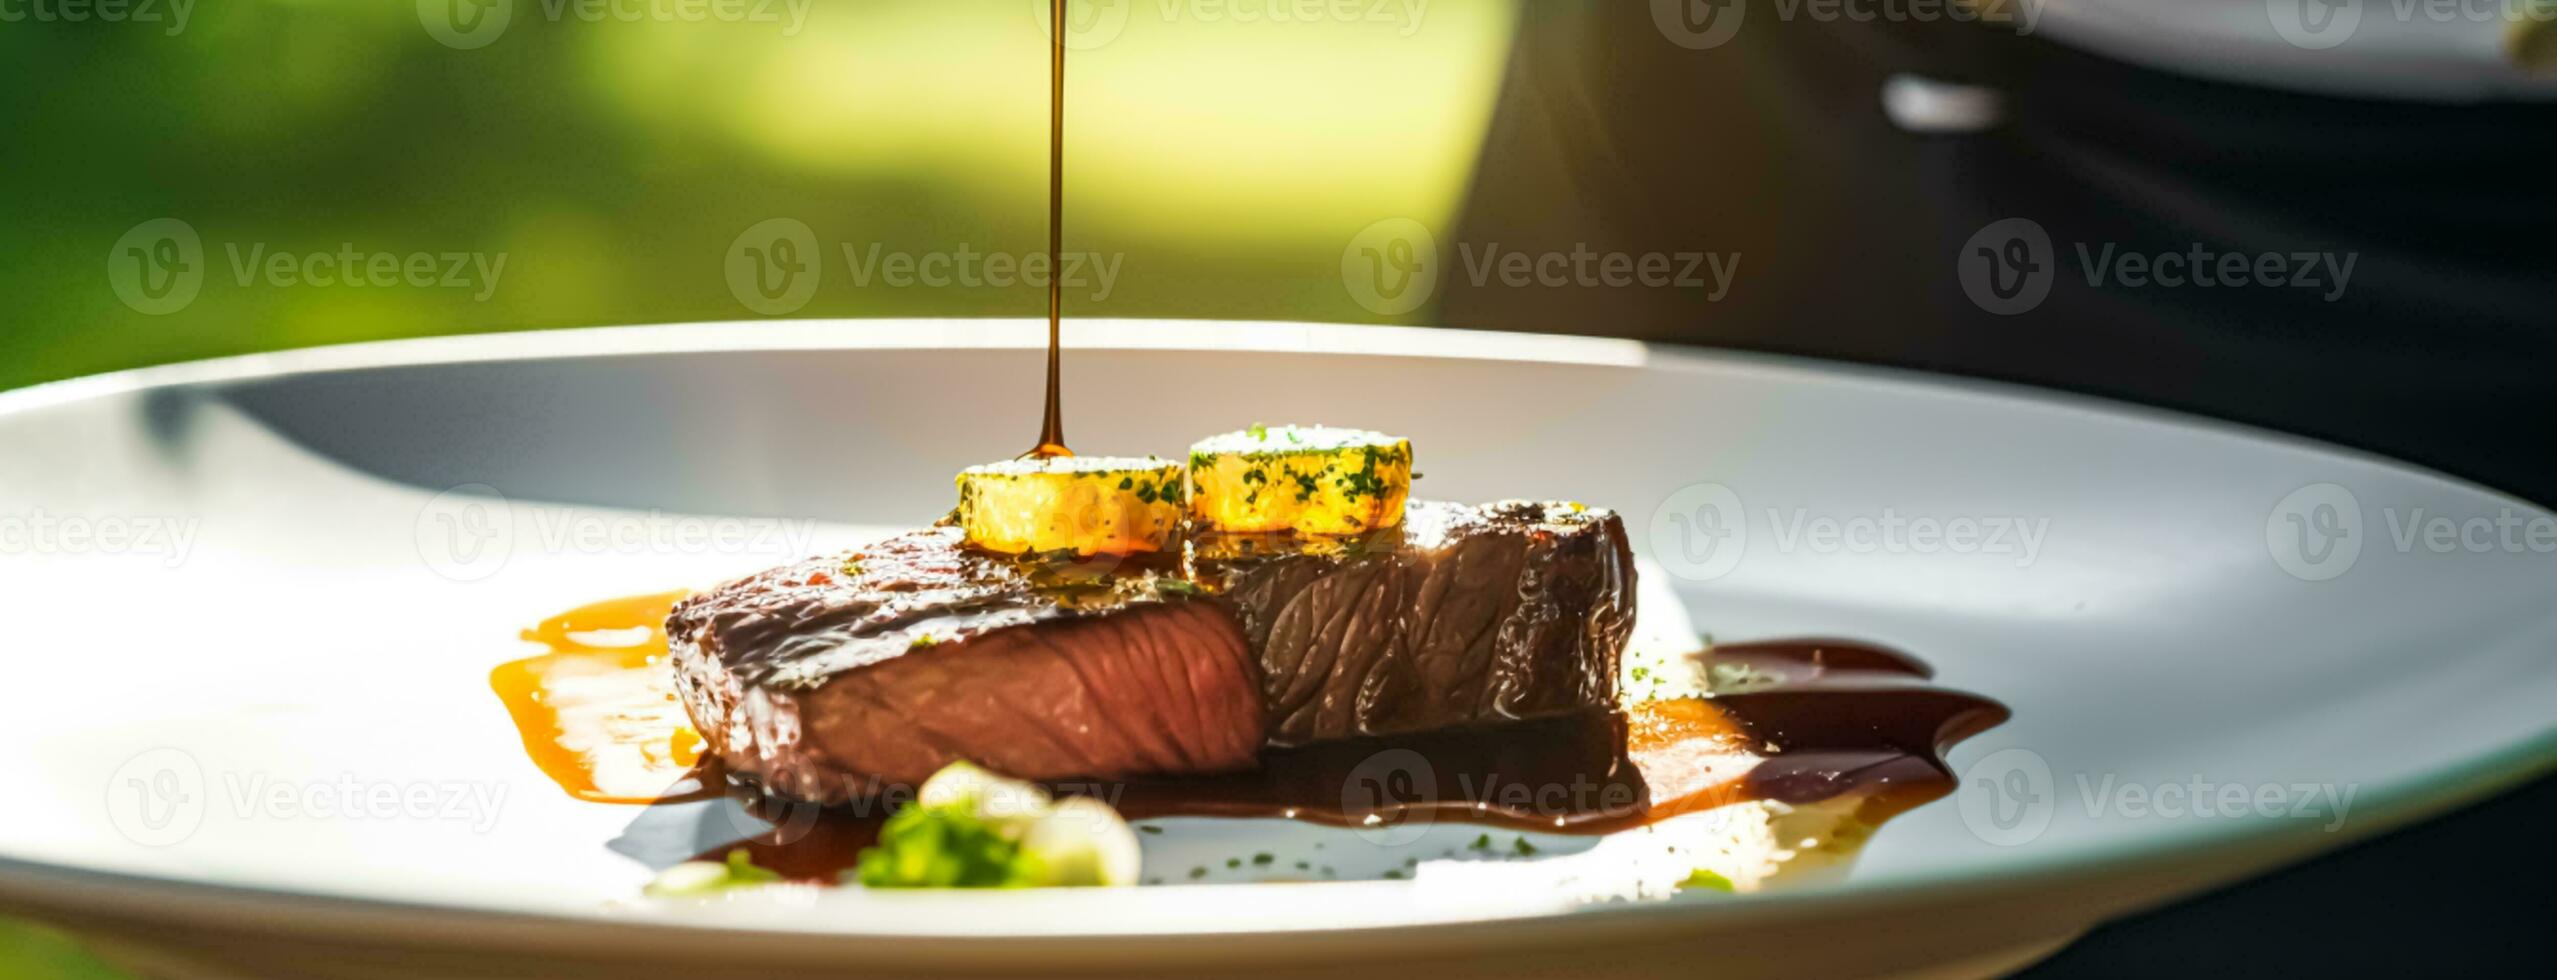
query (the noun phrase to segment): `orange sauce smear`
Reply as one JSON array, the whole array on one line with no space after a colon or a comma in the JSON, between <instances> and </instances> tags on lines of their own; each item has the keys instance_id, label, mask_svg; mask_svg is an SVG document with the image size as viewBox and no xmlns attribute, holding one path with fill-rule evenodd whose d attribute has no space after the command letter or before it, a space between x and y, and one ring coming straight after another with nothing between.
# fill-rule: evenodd
<instances>
[{"instance_id":1,"label":"orange sauce smear","mask_svg":"<svg viewBox=\"0 0 2557 980\"><path fill-rule=\"evenodd\" d=\"M663 625L673 606L688 593L679 591L599 602L564 613L522 632L522 639L547 647L549 653L500 665L490 674L490 684L506 707L534 764L566 792L582 801L645 804L717 797L719 780L704 764L701 740L674 691Z\"/></svg>"}]
</instances>

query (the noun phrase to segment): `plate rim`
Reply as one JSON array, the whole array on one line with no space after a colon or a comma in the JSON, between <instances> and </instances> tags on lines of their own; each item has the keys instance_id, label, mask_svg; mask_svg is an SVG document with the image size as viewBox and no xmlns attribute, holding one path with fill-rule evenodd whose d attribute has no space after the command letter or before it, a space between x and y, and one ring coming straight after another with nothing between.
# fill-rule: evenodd
<instances>
[{"instance_id":1,"label":"plate rim","mask_svg":"<svg viewBox=\"0 0 2557 980\"><path fill-rule=\"evenodd\" d=\"M2013 402L2257 443L2400 471L2542 513L2557 514L2557 500L2542 504L2509 490L2386 454L2266 426L2136 401L2020 381L1820 357L1666 341L1430 326L1190 318L1083 318L1065 322L1068 356L1079 350L1189 352L1279 353L1558 364L1587 367L1710 369L1717 367L1864 383L1880 387ZM1046 347L1045 320L1016 317L975 318L856 318L702 321L510 330L329 344L148 365L0 390L0 420L47 408L145 390L253 382L376 369L613 357L877 350L1032 350Z\"/></svg>"}]
</instances>

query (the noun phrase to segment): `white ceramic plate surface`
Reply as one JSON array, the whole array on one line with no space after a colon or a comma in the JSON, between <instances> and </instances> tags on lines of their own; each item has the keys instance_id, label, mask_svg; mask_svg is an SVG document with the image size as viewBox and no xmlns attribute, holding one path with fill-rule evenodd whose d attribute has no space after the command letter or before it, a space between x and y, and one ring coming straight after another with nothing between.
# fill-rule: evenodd
<instances>
[{"instance_id":1,"label":"white ceramic plate surface","mask_svg":"<svg viewBox=\"0 0 2557 980\"><path fill-rule=\"evenodd\" d=\"M2236 428L2024 390L1616 341L1285 324L1094 322L1069 327L1068 434L1086 452L1173 454L1198 436L1255 422L1332 421L1409 434L1432 498L1574 498L1621 510L1649 563L1646 595L1722 639L1822 633L1882 640L1930 660L1944 684L2006 701L2015 719L1952 753L1963 789L1888 824L1840 881L1755 895L1599 901L1520 864L1426 863L1414 880L1250 885L1219 871L1203 884L1098 892L892 896L791 889L698 907L639 901L653 866L758 828L726 803L651 811L570 800L531 767L485 681L527 624L596 599L698 585L940 516L956 468L1014 452L1034 434L1042 324L885 321L631 328L365 345L153 369L0 395L0 574L19 736L0 760L0 907L72 925L127 962L174 976L562 975L682 967L700 977L854 965L868 975L1165 970L1309 976L1433 963L1514 975L1595 975L1707 964L1730 976L1993 970L2036 955L2105 918L2336 846L2525 779L2557 760L2557 519L2531 505L2408 467ZM1347 833L1272 822L1187 821L1147 847L1150 875L1266 849L1289 855ZM1564 840L1539 853L1562 862L1595 843Z\"/></svg>"}]
</instances>

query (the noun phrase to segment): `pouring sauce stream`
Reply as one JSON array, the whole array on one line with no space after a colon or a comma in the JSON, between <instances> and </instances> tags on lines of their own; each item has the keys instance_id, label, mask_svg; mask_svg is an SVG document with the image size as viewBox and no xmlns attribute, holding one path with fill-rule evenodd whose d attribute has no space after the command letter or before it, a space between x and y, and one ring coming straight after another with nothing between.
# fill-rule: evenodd
<instances>
[{"instance_id":1,"label":"pouring sauce stream","mask_svg":"<svg viewBox=\"0 0 2557 980\"><path fill-rule=\"evenodd\" d=\"M1023 458L1061 458L1075 455L1065 444L1061 407L1061 338L1062 300L1060 266L1063 212L1064 136L1064 99L1067 17L1067 0L1051 0L1051 113L1047 258L1048 339L1044 418L1038 445Z\"/></svg>"}]
</instances>

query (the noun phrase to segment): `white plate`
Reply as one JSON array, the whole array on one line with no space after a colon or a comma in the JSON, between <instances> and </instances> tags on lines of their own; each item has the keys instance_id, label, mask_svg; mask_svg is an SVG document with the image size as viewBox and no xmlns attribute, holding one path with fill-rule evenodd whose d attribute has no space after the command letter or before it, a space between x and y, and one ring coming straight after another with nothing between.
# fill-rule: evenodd
<instances>
[{"instance_id":1,"label":"white plate","mask_svg":"<svg viewBox=\"0 0 2557 980\"><path fill-rule=\"evenodd\" d=\"M1168 969L1307 976L1447 961L1481 973L1581 976L1707 967L1733 975L1993 970L2036 956L2099 921L2428 815L2549 767L2557 689L2557 517L2413 468L2219 426L2017 390L1613 341L1279 324L1097 322L1070 328L1068 433L1087 452L1171 452L1202 433L1259 422L1330 420L1410 434L1434 498L1569 497L1618 508L1698 624L1721 638L1840 633L1901 645L1939 666L1943 683L2007 701L2015 719L1953 753L1963 790L1889 823L1843 882L1790 892L1601 903L1456 866L1405 881L891 897L787 890L708 907L666 908L633 899L658 855L726 835L729 813L708 805L675 818L566 798L531 768L485 682L525 624L594 599L699 584L941 514L956 468L1013 451L1035 434L1039 324L893 321L634 328L369 345L161 368L0 395L0 592L8 598L17 750L0 755L0 906L74 926L126 959L172 975L574 975L643 969L725 977L828 964L875 975ZM2214 814L2158 811L2203 783ZM1191 827L1267 841L1287 827Z\"/></svg>"}]
</instances>

